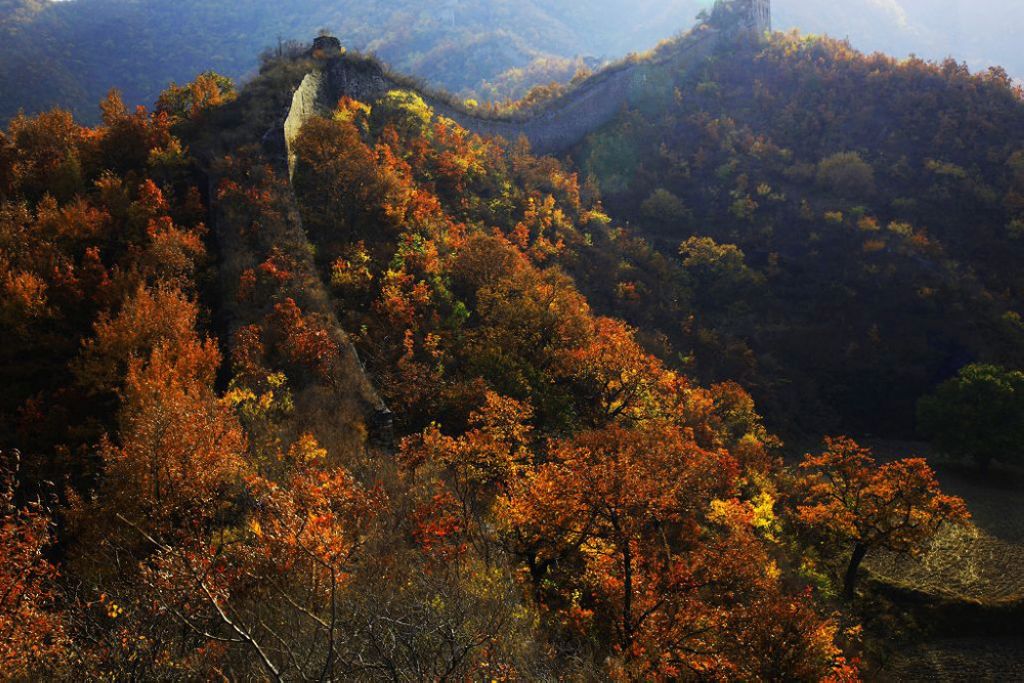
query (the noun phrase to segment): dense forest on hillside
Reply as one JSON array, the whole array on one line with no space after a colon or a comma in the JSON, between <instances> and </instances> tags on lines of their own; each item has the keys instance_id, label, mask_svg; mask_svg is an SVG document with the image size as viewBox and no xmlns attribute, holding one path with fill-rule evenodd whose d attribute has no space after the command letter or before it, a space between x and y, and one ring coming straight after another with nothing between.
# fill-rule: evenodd
<instances>
[{"instance_id":1,"label":"dense forest on hillside","mask_svg":"<svg viewBox=\"0 0 1024 683\"><path fill-rule=\"evenodd\" d=\"M85 125L64 109L14 118L0 135L0 556L0 676L18 680L679 680L850 681L885 676L892 655L939 633L1015 635L1024 601L1018 517L991 503L1017 499L1024 407L1021 253L1024 242L1024 96L1000 71L972 75L960 66L863 56L841 41L745 34L687 70L646 69L645 96L563 158L535 156L526 141L482 137L439 115L413 89L392 90L375 102L344 97L289 138L293 167L280 144L282 117L300 80L328 57L296 52L268 56L245 88L212 71L159 93L152 108L130 107L115 89L100 101L101 123ZM942 468L889 441L876 451L841 433L904 435L920 427L946 459ZM726 18L740 3L721 5L711 22Z\"/></svg>"},{"instance_id":2,"label":"dense forest on hillside","mask_svg":"<svg viewBox=\"0 0 1024 683\"><path fill-rule=\"evenodd\" d=\"M806 426L832 425L879 433L913 434L916 399L967 363L980 361L1019 367L1024 363L1024 326L1021 321L1024 286L1019 265L1024 253L1024 110L1021 92L999 70L973 75L952 61L937 65L858 54L843 42L779 35L767 48L750 41L687 73L668 74L651 90L650 103L626 114L617 125L593 136L577 153L582 169L600 185L608 211L654 243L684 271L679 295L691 303L686 315L660 315L646 291L659 285L628 261L620 265L619 286L640 290L633 302L615 307L636 324L656 327L681 351L694 354L696 373L707 380L734 378L749 387L778 426L792 420Z\"/></svg>"}]
</instances>

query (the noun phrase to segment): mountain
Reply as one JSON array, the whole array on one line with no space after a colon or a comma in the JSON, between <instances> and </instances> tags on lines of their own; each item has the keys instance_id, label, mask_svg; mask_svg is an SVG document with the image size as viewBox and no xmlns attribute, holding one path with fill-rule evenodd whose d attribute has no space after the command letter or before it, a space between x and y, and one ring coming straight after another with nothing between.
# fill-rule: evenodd
<instances>
[{"instance_id":1,"label":"mountain","mask_svg":"<svg viewBox=\"0 0 1024 683\"><path fill-rule=\"evenodd\" d=\"M951 56L966 63L973 70L983 70L993 66L1001 66L1017 79L1024 79L1024 60L1012 27L1020 26L1024 20L1024 4L1010 0L773 0L774 25L777 30L797 29L804 33L826 34L839 38L847 37L857 49L867 52L877 51L899 57L915 54L925 59L941 60Z\"/></svg>"},{"instance_id":2,"label":"mountain","mask_svg":"<svg viewBox=\"0 0 1024 683\"><path fill-rule=\"evenodd\" d=\"M210 68L237 80L253 75L257 66L256 54L283 41L306 41L323 27L341 38L346 46L375 54L396 69L464 97L485 100L518 99L533 85L568 81L576 72L635 51L641 51L689 26L697 12L710 6L706 0L602 0L584 5L571 1L450 0L425 3L392 0L315 2L311 0L220 2L187 1L172 6L157 0L6 0L0 8L0 89L6 96L0 107L0 122L22 109L30 113L56 106L70 108L82 120L98 121L95 104L111 86L120 88L129 104L149 104L170 81L183 82ZM955 55L975 70L1001 64L1013 75L1024 75L1024 67L1010 27L1024 22L1024 7L1012 0L940 0L774 0L775 29L848 36L858 49L903 56L913 53L932 60Z\"/></svg>"},{"instance_id":3,"label":"mountain","mask_svg":"<svg viewBox=\"0 0 1024 683\"><path fill-rule=\"evenodd\" d=\"M645 48L691 24L699 8L696 0L622 2L607 0L584 5L566 0L551 2L495 0L472 2L465 0L425 3L404 0L336 1L292 0L272 3L260 0L237 2L190 0L169 4L160 0L71 0L64 2L7 0L2 10L4 39L0 45L0 90L6 94L0 108L0 120L7 120L20 109L34 113L57 105L70 108L83 120L97 121L96 103L110 87L119 87L130 104L149 104L170 81L184 82L210 68L237 80L255 74L258 52L278 45L279 41L308 41L322 27L339 36L347 47L373 53L401 71L465 96L501 97L522 92L525 86L571 75L576 56L616 56ZM505 88L487 87L487 81L505 81Z\"/></svg>"},{"instance_id":4,"label":"mountain","mask_svg":"<svg viewBox=\"0 0 1024 683\"><path fill-rule=\"evenodd\" d=\"M767 48L754 44L731 49L703 67L678 69L649 76L649 95L612 126L596 133L575 153L582 170L597 181L611 215L625 220L669 255L679 251L693 281L694 315L684 328L668 317L657 326L679 347L692 349L705 378L742 377L770 415L815 413L818 424L829 414L836 427L914 435L914 404L923 393L969 361L985 361L1017 366L1022 363L1024 286L1017 263L1024 255L1021 214L1024 107L1020 89L998 72L973 75L953 61L938 65L858 54L842 41L779 36ZM636 268L623 267L622 282L662 288ZM631 319L649 329L654 321L641 296Z\"/></svg>"},{"instance_id":5,"label":"mountain","mask_svg":"<svg viewBox=\"0 0 1024 683\"><path fill-rule=\"evenodd\" d=\"M687 35L505 108L484 107L430 90L330 37L267 55L244 87L209 72L163 92L153 109L131 107L114 91L100 102L101 124L84 125L63 109L14 118L0 134L0 572L0 662L13 680L640 680L859 681L910 677L1012 680L1020 670L1024 401L1024 93L1003 72L860 53L843 40L751 30L763 17L752 0L720 2ZM47 10L22 4L20 18Z\"/></svg>"}]
</instances>

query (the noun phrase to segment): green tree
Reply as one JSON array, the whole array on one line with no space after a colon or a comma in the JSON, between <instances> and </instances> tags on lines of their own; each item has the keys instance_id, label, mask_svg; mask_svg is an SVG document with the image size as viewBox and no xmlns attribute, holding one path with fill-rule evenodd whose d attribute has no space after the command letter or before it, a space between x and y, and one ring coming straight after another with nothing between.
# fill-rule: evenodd
<instances>
[{"instance_id":1,"label":"green tree","mask_svg":"<svg viewBox=\"0 0 1024 683\"><path fill-rule=\"evenodd\" d=\"M1021 462L1024 451L1021 446L1024 441L1024 372L1004 368L992 365L972 364L963 368L956 377L945 382L931 395L920 400L918 407L918 419L920 430L942 451L957 458L972 459L983 469L987 469L992 460Z\"/></svg>"},{"instance_id":2,"label":"green tree","mask_svg":"<svg viewBox=\"0 0 1024 683\"><path fill-rule=\"evenodd\" d=\"M657 188L641 205L641 212L644 218L652 222L655 226L670 229L677 226L681 223L685 225L692 220L692 214L677 196L664 188Z\"/></svg>"},{"instance_id":3,"label":"green tree","mask_svg":"<svg viewBox=\"0 0 1024 683\"><path fill-rule=\"evenodd\" d=\"M824 159L819 163L817 171L817 180L818 184L846 198L862 198L872 194L875 188L874 169L856 152L845 152L832 155Z\"/></svg>"},{"instance_id":4,"label":"green tree","mask_svg":"<svg viewBox=\"0 0 1024 683\"><path fill-rule=\"evenodd\" d=\"M373 131L377 134L388 125L392 125L402 137L409 138L426 136L433 118L433 112L420 96L413 92L405 90L391 90L373 106L370 120Z\"/></svg>"}]
</instances>

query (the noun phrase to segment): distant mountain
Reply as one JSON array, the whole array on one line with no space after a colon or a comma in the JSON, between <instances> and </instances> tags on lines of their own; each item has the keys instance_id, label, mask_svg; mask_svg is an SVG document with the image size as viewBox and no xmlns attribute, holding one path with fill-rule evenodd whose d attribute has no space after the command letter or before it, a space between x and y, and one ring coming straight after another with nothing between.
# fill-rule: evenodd
<instances>
[{"instance_id":1,"label":"distant mountain","mask_svg":"<svg viewBox=\"0 0 1024 683\"><path fill-rule=\"evenodd\" d=\"M31 113L59 105L69 108L81 119L94 122L99 114L95 104L112 85L121 89L129 103L150 104L169 81L183 82L211 68L238 80L254 72L259 52L284 40L309 41L322 27L339 36L348 47L373 52L395 68L465 96L522 94L524 78L536 83L563 78L570 69L566 61L580 55L620 56L626 52L644 49L690 25L702 4L699 0L599 0L583 4L570 0L472 0L336 0L328 3L315 0L182 0L172 3L155 0L70 0L62 3L39 0L0 0L0 93L0 122L23 110ZM492 80L508 87L502 94L481 86Z\"/></svg>"},{"instance_id":2,"label":"distant mountain","mask_svg":"<svg viewBox=\"0 0 1024 683\"><path fill-rule=\"evenodd\" d=\"M308 41L319 29L327 28L350 47L375 53L394 68L467 98L492 99L521 97L532 85L570 79L580 65L576 57L613 58L650 48L659 41L691 26L694 15L712 5L712 0L547 0L333 0L324 2L317 0L181 0L171 3L155 0L0 0L0 124L21 110L31 113L58 106L69 108L83 121L98 120L97 102L112 85L120 88L129 104L150 104L170 81L184 82L210 67L237 80L254 73L259 52L284 40ZM1024 54L1017 48L1014 27L1024 25L1024 2L1017 0L773 0L774 27L849 38L857 49L903 56L913 53L932 60L952 55L976 70L999 64L1018 79L1024 76Z\"/></svg>"},{"instance_id":3,"label":"distant mountain","mask_svg":"<svg viewBox=\"0 0 1024 683\"><path fill-rule=\"evenodd\" d=\"M839 38L848 37L855 48L867 52L878 51L902 58L912 53L927 59L940 60L949 56L966 63L974 71L997 65L1003 67L1018 80L1024 78L1024 54L1019 45L1019 27L1024 26L1024 3L1020 0L773 0L774 28L781 30L796 28L805 33L827 34Z\"/></svg>"}]
</instances>

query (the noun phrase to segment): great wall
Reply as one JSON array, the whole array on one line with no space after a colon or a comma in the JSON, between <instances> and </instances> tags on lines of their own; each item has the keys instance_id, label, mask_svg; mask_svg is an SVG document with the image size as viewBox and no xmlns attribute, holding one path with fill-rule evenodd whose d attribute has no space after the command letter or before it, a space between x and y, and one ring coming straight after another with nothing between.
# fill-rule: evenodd
<instances>
[{"instance_id":1,"label":"great wall","mask_svg":"<svg viewBox=\"0 0 1024 683\"><path fill-rule=\"evenodd\" d=\"M535 153L555 154L566 150L610 121L647 91L647 79L653 69L681 69L702 62L719 46L745 35L759 35L770 30L770 0L734 0L732 6L739 8L728 24L714 27L705 22L641 60L628 60L600 71L557 98L518 117L485 117L418 88L419 93L437 115L449 118L475 133L515 140L525 135ZM314 43L312 54L317 67L305 75L293 94L285 116L261 139L265 149L277 162L275 172L293 174L295 161L291 146L305 121L317 116L329 116L343 95L371 104L394 89L409 89L409 84L389 75L375 60L346 57L336 38L321 37ZM310 254L300 266L310 275L304 304L326 320L342 352L330 382L337 406L350 406L347 412L362 413L362 427L352 427L353 434L363 434L384 450L393 444L392 414L378 394L358 357L357 351L338 321ZM292 191L282 198L283 225L275 238L299 244L308 242L296 197ZM213 224L223 248L230 253L238 253L239 227L215 218ZM237 282L237 274L225 268L229 282ZM313 253L309 250L293 249L294 253Z\"/></svg>"},{"instance_id":2,"label":"great wall","mask_svg":"<svg viewBox=\"0 0 1024 683\"><path fill-rule=\"evenodd\" d=\"M525 135L535 153L555 154L566 150L609 122L644 93L648 75L652 69L680 69L701 62L719 45L742 34L761 34L771 29L770 0L739 0L737 18L731 26L715 28L705 22L656 52L648 59L623 62L598 72L559 97L519 116L487 117L456 106L443 98L420 91L420 95L435 112L478 134L515 140ZM306 75L296 91L283 126L289 169L293 169L292 143L305 121L314 116L328 115L343 95L372 104L390 91L410 87L390 75L375 61L351 59L345 56L337 39L321 36L313 46L321 66Z\"/></svg>"}]
</instances>

